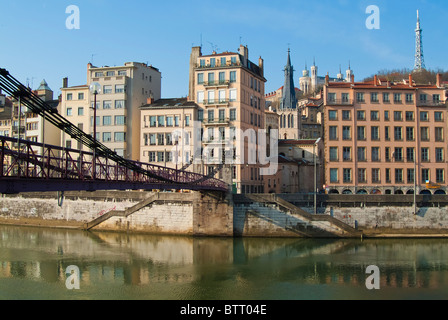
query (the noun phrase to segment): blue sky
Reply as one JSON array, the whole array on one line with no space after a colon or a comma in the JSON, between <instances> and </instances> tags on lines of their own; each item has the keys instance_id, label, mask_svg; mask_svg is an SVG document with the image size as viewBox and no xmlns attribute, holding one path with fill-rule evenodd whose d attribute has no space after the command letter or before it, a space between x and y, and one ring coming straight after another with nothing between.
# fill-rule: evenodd
<instances>
[{"instance_id":1,"label":"blue sky","mask_svg":"<svg viewBox=\"0 0 448 320\"><path fill-rule=\"evenodd\" d=\"M250 59L256 63L261 55L265 62L266 92L274 91L283 85L283 71L289 46L295 71L296 87L306 62L311 65L315 56L320 75L336 76L340 65L346 71L349 60L358 81L383 69L412 68L414 63L416 14L419 8L423 32L425 61L427 68L448 70L446 18L448 14L448 2L444 0L375 1L371 0L327 0L313 1L291 0L272 1L262 0L221 1L183 0L148 1L86 0L48 0L20 1L0 0L0 34L2 42L0 46L0 67L5 68L19 80L36 88L42 79L46 79L53 91L58 94L64 77L69 77L69 85L86 84L86 66L92 59L95 66L121 65L129 61L145 62L159 68L162 73L162 97L167 98L187 96L188 90L188 68L191 47L200 45L202 36L203 53L208 54L214 51L236 51L241 43L248 46ZM77 5L80 11L80 30L70 30L66 29L66 8L70 5ZM380 30L370 30L366 28L366 8L370 5L376 5L380 10Z\"/></svg>"}]
</instances>

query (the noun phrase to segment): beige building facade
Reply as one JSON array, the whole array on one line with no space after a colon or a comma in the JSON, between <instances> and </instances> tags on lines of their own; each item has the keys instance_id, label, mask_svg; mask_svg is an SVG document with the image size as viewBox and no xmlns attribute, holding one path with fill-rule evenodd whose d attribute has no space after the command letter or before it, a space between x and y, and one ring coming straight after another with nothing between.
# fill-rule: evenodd
<instances>
[{"instance_id":1,"label":"beige building facade","mask_svg":"<svg viewBox=\"0 0 448 320\"><path fill-rule=\"evenodd\" d=\"M265 84L263 60L259 57L258 66L249 59L249 51L247 47L240 46L238 52L228 52L218 53L214 52L210 55L203 55L200 47L193 47L190 62L190 75L189 100L195 102L198 106L198 120L201 124L202 161L207 165L207 173L211 173L223 163L231 165L233 190L237 193L252 193L263 192L264 187L258 155L259 146L257 142L259 131L265 131L264 119L265 105Z\"/></svg>"},{"instance_id":2,"label":"beige building facade","mask_svg":"<svg viewBox=\"0 0 448 320\"><path fill-rule=\"evenodd\" d=\"M327 83L324 88L325 140L325 177L327 192L331 193L362 194L413 194L416 188L418 194L447 194L447 118L446 93L441 84L441 76L437 75L437 83L433 85L416 85L411 76L399 83L393 83L374 77L374 81L357 83Z\"/></svg>"},{"instance_id":3,"label":"beige building facade","mask_svg":"<svg viewBox=\"0 0 448 320\"><path fill-rule=\"evenodd\" d=\"M161 99L161 72L157 69L144 63L128 62L123 65L111 67L107 66L101 67L96 67L89 63L87 67L87 85L68 87L66 82L62 89L62 98L61 113L71 122L93 136L94 130L94 124L96 124L96 139L119 155L132 160L140 161L140 107L146 104L148 98ZM63 145L79 149L80 145L67 135L62 135L62 141ZM94 107L95 95L91 92L90 88L93 83L99 84L101 90L96 96L96 118L94 123Z\"/></svg>"}]
</instances>

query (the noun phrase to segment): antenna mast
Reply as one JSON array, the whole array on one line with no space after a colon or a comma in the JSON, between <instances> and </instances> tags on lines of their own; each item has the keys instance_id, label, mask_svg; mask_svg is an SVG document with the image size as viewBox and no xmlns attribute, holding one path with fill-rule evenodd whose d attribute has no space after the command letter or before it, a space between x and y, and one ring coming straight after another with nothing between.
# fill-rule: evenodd
<instances>
[{"instance_id":1,"label":"antenna mast","mask_svg":"<svg viewBox=\"0 0 448 320\"><path fill-rule=\"evenodd\" d=\"M426 68L425 65L424 60L423 49L422 30L420 24L419 12L417 9L417 26L415 31L416 33L416 43L415 62L414 71L421 71L421 70Z\"/></svg>"}]
</instances>

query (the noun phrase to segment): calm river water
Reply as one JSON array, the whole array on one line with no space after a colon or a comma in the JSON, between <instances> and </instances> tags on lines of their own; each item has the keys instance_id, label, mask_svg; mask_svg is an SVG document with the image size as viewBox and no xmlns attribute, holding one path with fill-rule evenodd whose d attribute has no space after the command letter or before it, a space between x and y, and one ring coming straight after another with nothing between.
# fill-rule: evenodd
<instances>
[{"instance_id":1,"label":"calm river water","mask_svg":"<svg viewBox=\"0 0 448 320\"><path fill-rule=\"evenodd\" d=\"M5 226L0 226L0 300L29 300L111 300L278 300L413 299L448 299L448 240L440 239L394 240L321 240L299 239L219 239L119 234ZM380 289L366 289L367 269L370 264L379 267ZM66 272L69 266L76 266L79 270L79 289L69 290L65 282L69 276Z\"/></svg>"}]
</instances>

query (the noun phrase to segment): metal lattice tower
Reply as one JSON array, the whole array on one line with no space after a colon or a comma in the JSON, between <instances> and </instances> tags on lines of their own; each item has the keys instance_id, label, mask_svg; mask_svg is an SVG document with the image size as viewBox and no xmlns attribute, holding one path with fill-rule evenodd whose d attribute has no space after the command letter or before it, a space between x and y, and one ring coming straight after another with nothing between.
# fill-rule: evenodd
<instances>
[{"instance_id":1,"label":"metal lattice tower","mask_svg":"<svg viewBox=\"0 0 448 320\"><path fill-rule=\"evenodd\" d=\"M419 16L419 12L417 9L417 26L415 31L416 33L416 43L415 62L414 71L419 71L425 68L424 58L423 51L422 30L423 29L421 29Z\"/></svg>"}]
</instances>

